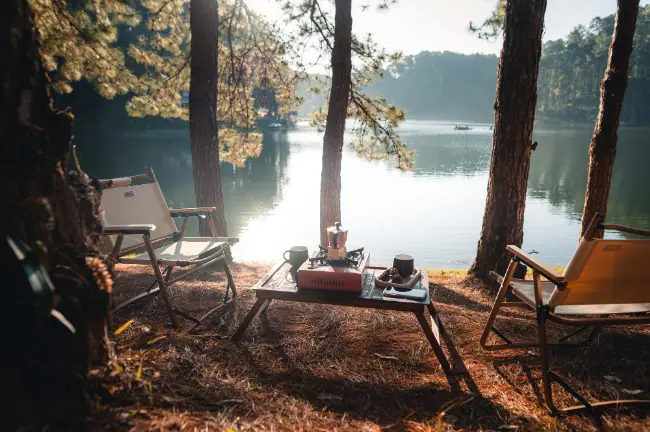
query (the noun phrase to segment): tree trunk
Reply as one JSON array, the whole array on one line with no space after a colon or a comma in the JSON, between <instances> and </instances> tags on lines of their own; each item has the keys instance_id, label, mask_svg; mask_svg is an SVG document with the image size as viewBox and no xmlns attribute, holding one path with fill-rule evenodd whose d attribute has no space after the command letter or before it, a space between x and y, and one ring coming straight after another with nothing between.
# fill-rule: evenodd
<instances>
[{"instance_id":1,"label":"tree trunk","mask_svg":"<svg viewBox=\"0 0 650 432\"><path fill-rule=\"evenodd\" d=\"M478 244L477 256L470 270L470 275L486 280L492 270L504 272L510 259L504 247L510 244L520 246L523 241L523 226L527 184L530 164L531 144L535 113L538 72L542 46L542 35L547 0L508 0L504 28L504 42L499 62L495 107L495 120L492 155L488 185L486 204L481 235Z\"/></svg>"},{"instance_id":2,"label":"tree trunk","mask_svg":"<svg viewBox=\"0 0 650 432\"><path fill-rule=\"evenodd\" d=\"M216 115L217 99L217 83L218 75L217 66L218 44L218 6L216 0L190 0L191 55L191 67L189 107L191 147L196 200L197 207L217 207L212 214L219 236L229 236L222 195ZM211 236L207 221L200 219L200 236Z\"/></svg>"},{"instance_id":3,"label":"tree trunk","mask_svg":"<svg viewBox=\"0 0 650 432\"><path fill-rule=\"evenodd\" d=\"M2 354L0 358L0 375L8 396L3 404L3 425L7 430L36 429L75 430L82 425L88 408L85 395L85 381L89 364L96 359L105 360L105 336L111 280L106 268L97 258L91 258L100 225L98 219L99 195L83 173L65 173L71 135L72 116L51 110L46 77L40 63L38 34L34 27L34 18L26 0L5 0L0 3L0 55L4 59L0 68L0 208L0 271L2 275L3 311L0 315L0 327L3 331ZM36 289L36 278L26 279L39 264L48 272L54 291L44 282ZM8 238L15 244L26 245L25 258L20 264L14 251L9 245ZM76 333L72 332L50 313L54 307L75 327Z\"/></svg>"},{"instance_id":4,"label":"tree trunk","mask_svg":"<svg viewBox=\"0 0 650 432\"><path fill-rule=\"evenodd\" d=\"M327 237L326 228L341 220L341 169L342 151L346 117L350 91L351 67L351 51L352 31L351 0L336 0L334 43L331 60L332 70L332 81L329 99L323 150L320 201L320 241L323 246L327 245Z\"/></svg>"},{"instance_id":5,"label":"tree trunk","mask_svg":"<svg viewBox=\"0 0 650 432\"><path fill-rule=\"evenodd\" d=\"M612 174L616 152L618 126L628 79L628 68L633 46L633 41L637 20L639 0L618 0L618 5L614 30L609 50L608 63L601 85L599 110L590 146L590 162L588 172L588 181L582 220L581 237L596 213L606 214ZM596 230L595 237L602 238L603 230Z\"/></svg>"}]
</instances>

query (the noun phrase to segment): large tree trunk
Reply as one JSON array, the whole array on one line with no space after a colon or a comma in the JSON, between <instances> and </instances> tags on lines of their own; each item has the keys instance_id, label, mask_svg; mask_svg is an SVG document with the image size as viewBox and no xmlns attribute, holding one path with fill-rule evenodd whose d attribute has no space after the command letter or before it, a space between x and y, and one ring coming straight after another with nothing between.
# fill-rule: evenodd
<instances>
[{"instance_id":1,"label":"large tree trunk","mask_svg":"<svg viewBox=\"0 0 650 432\"><path fill-rule=\"evenodd\" d=\"M484 219L476 257L470 271L470 275L486 280L492 270L504 272L510 259L504 247L510 244L521 246L523 239L523 227L526 193L530 162L532 136L535 114L538 72L542 46L542 35L547 0L508 0L504 28L504 42L499 62L495 108L495 121L492 154Z\"/></svg>"},{"instance_id":2,"label":"large tree trunk","mask_svg":"<svg viewBox=\"0 0 650 432\"><path fill-rule=\"evenodd\" d=\"M595 127L590 146L590 162L588 172L588 181L582 220L581 236L583 235L593 217L597 212L606 213L612 174L616 152L618 126L628 79L628 68L633 45L633 41L638 13L639 0L619 0L614 30L609 50L608 63L601 85L599 112L596 120ZM602 238L602 230L596 230L595 237Z\"/></svg>"},{"instance_id":3,"label":"large tree trunk","mask_svg":"<svg viewBox=\"0 0 650 432\"><path fill-rule=\"evenodd\" d=\"M46 77L40 62L38 37L27 0L3 0L0 4L0 55L3 60L0 70L0 209L0 266L3 310L0 314L0 328L3 334L0 374L4 389L2 426L8 430L22 428L40 430L47 425L56 430L76 430L86 416L85 380L90 362L104 357L106 323L111 282L104 265L98 259L90 258L99 229L98 213L99 196L83 174L64 172L71 138L71 115L51 110ZM37 279L25 277L40 264L49 274L54 290L33 288ZM26 245L25 260L20 264L7 238L14 244ZM77 329L74 334L51 314L54 307Z\"/></svg>"},{"instance_id":4,"label":"large tree trunk","mask_svg":"<svg viewBox=\"0 0 650 432\"><path fill-rule=\"evenodd\" d=\"M351 0L336 0L334 43L331 62L332 68L332 81L329 99L327 119L324 140L322 163L320 202L320 241L323 246L327 245L327 237L326 228L341 220L341 169L342 151L346 117L350 91L351 67L351 51L352 31Z\"/></svg>"},{"instance_id":5,"label":"large tree trunk","mask_svg":"<svg viewBox=\"0 0 650 432\"><path fill-rule=\"evenodd\" d=\"M217 98L217 83L218 75L217 66L218 44L218 8L216 0L191 0L190 5L191 49L191 67L189 107L191 147L196 200L197 207L217 207L212 215L219 236L229 236L222 195L216 116ZM200 220L200 235L205 236L211 235L207 221Z\"/></svg>"}]
</instances>

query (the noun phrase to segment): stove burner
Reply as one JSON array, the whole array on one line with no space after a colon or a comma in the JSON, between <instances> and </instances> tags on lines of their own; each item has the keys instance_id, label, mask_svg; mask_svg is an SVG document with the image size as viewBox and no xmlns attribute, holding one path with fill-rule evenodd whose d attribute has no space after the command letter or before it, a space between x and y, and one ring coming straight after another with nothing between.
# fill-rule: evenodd
<instances>
[{"instance_id":1,"label":"stove burner","mask_svg":"<svg viewBox=\"0 0 650 432\"><path fill-rule=\"evenodd\" d=\"M318 266L341 266L357 268L364 258L364 247L347 252L345 258L340 260L331 260L327 258L328 251L326 247L319 246L319 253L314 257L309 259L310 264L309 268L315 268Z\"/></svg>"}]
</instances>

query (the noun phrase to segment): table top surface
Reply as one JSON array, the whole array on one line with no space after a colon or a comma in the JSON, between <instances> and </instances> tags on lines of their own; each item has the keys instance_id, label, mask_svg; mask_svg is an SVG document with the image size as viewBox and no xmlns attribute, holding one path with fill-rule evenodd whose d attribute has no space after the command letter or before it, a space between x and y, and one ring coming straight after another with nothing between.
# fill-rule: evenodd
<instances>
[{"instance_id":1,"label":"table top surface","mask_svg":"<svg viewBox=\"0 0 650 432\"><path fill-rule=\"evenodd\" d=\"M383 270L371 269L366 269L363 292L355 293L327 290L299 289L289 275L290 265L284 261L275 264L259 282L252 287L258 298L275 298L287 300L336 304L355 303L359 306L380 306L375 303L381 303L383 308L392 308L391 305L401 309L410 306L424 306L430 303L428 284L423 286L422 281L418 282L413 289L424 289L426 294L423 300L415 300L384 296L383 292L384 288L375 286L375 273L380 274Z\"/></svg>"}]
</instances>

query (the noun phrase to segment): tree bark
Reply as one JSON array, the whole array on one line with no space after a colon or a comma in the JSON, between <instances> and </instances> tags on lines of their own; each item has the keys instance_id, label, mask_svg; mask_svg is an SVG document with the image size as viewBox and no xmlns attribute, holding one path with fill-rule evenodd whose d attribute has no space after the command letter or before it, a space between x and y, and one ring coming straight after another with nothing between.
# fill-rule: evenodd
<instances>
[{"instance_id":1,"label":"tree bark","mask_svg":"<svg viewBox=\"0 0 650 432\"><path fill-rule=\"evenodd\" d=\"M191 66L189 108L191 147L196 200L197 207L217 207L212 214L219 236L229 236L222 194L216 114L218 73L217 68L218 42L218 5L216 0L190 0L191 55ZM200 220L200 236L211 236L207 221Z\"/></svg>"},{"instance_id":2,"label":"tree bark","mask_svg":"<svg viewBox=\"0 0 650 432\"><path fill-rule=\"evenodd\" d=\"M613 168L615 161L619 121L628 80L629 61L631 56L638 12L639 0L618 0L617 11L614 30L609 50L608 62L600 89L600 101L599 110L589 150L590 156L587 187L583 212L581 232L581 237L596 213L606 214ZM594 236L601 239L603 235L602 230L597 230Z\"/></svg>"},{"instance_id":3,"label":"tree bark","mask_svg":"<svg viewBox=\"0 0 650 432\"><path fill-rule=\"evenodd\" d=\"M346 117L350 93L351 63L352 22L351 9L351 0L336 0L334 43L331 60L332 74L332 81L329 99L323 150L321 180L320 203L320 241L323 246L327 246L327 237L326 228L341 220L341 171L342 151Z\"/></svg>"},{"instance_id":4,"label":"tree bark","mask_svg":"<svg viewBox=\"0 0 650 432\"><path fill-rule=\"evenodd\" d=\"M51 110L46 76L40 62L38 34L34 27L34 16L26 0L5 0L0 3L0 54L3 59L0 69L0 207L0 270L3 280L3 311L0 315L0 328L4 329L0 368L3 385L9 396L3 403L3 426L8 429L35 429L76 430L82 423L87 410L85 383L89 364L95 360L105 360L105 337L111 281L106 268L99 259L91 258L100 225L98 218L99 195L83 173L64 173L70 144L72 115ZM32 269L39 265L48 272L54 289L33 289L34 278L27 280L27 263ZM7 246L7 239L30 248L25 264L18 264L15 253ZM53 306L77 329L74 335L51 315Z\"/></svg>"},{"instance_id":5,"label":"tree bark","mask_svg":"<svg viewBox=\"0 0 650 432\"><path fill-rule=\"evenodd\" d=\"M505 249L510 244L521 246L523 239L523 228L526 194L530 163L532 134L535 116L538 71L542 47L542 36L547 0L507 0L504 29L504 42L499 62L495 106L495 119L492 155L483 225L475 260L469 271L470 275L486 280L492 270L504 272L510 259Z\"/></svg>"}]
</instances>

